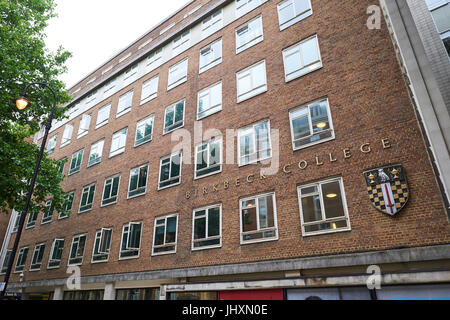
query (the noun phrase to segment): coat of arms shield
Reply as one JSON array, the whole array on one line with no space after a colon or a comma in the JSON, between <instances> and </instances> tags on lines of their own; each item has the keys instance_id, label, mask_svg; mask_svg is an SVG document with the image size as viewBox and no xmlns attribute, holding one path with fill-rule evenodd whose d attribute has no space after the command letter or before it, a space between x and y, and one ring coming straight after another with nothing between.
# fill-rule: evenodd
<instances>
[{"instance_id":1,"label":"coat of arms shield","mask_svg":"<svg viewBox=\"0 0 450 320\"><path fill-rule=\"evenodd\" d=\"M409 191L406 177L405 170L401 164L396 165L390 165L366 171L363 173L365 178L370 201L375 208L384 213L392 216L399 212L407 203L409 196Z\"/></svg>"}]
</instances>

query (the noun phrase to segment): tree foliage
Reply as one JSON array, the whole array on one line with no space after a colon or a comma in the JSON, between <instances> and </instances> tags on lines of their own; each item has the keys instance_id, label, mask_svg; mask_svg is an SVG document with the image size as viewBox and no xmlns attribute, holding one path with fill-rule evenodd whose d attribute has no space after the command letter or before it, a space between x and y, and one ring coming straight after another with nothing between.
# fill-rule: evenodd
<instances>
[{"instance_id":1,"label":"tree foliage","mask_svg":"<svg viewBox=\"0 0 450 320\"><path fill-rule=\"evenodd\" d=\"M39 125L46 123L53 104L53 96L50 90L46 89L42 90L39 86L31 86L27 92L27 96L32 105L21 112L16 108L13 100L21 95L27 83L44 81L55 91L57 102L54 119L58 120L63 119L66 108L62 106L71 99L66 90L63 82L57 77L66 71L65 62L72 55L61 47L55 52L50 52L45 45L45 29L49 20L55 16L55 4L53 0L0 0L0 211L8 212L13 208L18 211L22 211L24 207L26 196L40 148L27 139L39 131ZM33 194L33 200L29 212L36 210L42 211L45 201L51 197L53 206L57 211L62 211L66 195L60 185L64 175L59 173L58 167L61 162L49 158L44 154Z\"/></svg>"}]
</instances>

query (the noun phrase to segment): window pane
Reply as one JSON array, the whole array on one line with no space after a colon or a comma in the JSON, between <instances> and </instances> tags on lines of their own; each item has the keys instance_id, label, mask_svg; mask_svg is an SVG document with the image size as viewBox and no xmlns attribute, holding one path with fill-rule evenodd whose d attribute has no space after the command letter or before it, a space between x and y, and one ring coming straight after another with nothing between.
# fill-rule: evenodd
<instances>
[{"instance_id":1,"label":"window pane","mask_svg":"<svg viewBox=\"0 0 450 320\"><path fill-rule=\"evenodd\" d=\"M197 218L195 219L194 230L194 239L202 239L206 238L206 217L201 217L203 218Z\"/></svg>"},{"instance_id":2,"label":"window pane","mask_svg":"<svg viewBox=\"0 0 450 320\"><path fill-rule=\"evenodd\" d=\"M161 226L157 226L155 230L155 236L154 245L160 245L164 244L165 226L163 225Z\"/></svg>"},{"instance_id":3,"label":"window pane","mask_svg":"<svg viewBox=\"0 0 450 320\"><path fill-rule=\"evenodd\" d=\"M260 228L264 228L273 227L274 225L274 220L273 203L272 196L266 196L258 199L259 209L259 216Z\"/></svg>"},{"instance_id":4,"label":"window pane","mask_svg":"<svg viewBox=\"0 0 450 320\"><path fill-rule=\"evenodd\" d=\"M296 140L306 136L309 136L311 134L310 132L308 116L308 109L306 108L301 110L295 115L301 116L300 117L293 120L292 121L294 137L294 140Z\"/></svg>"},{"instance_id":5,"label":"window pane","mask_svg":"<svg viewBox=\"0 0 450 320\"><path fill-rule=\"evenodd\" d=\"M339 182L335 181L330 183L324 184L322 186L323 199L326 218L331 218L345 216L341 195Z\"/></svg>"},{"instance_id":6,"label":"window pane","mask_svg":"<svg viewBox=\"0 0 450 320\"><path fill-rule=\"evenodd\" d=\"M316 39L315 37L311 39L303 43L302 43L301 47L303 59L303 65L305 66L310 64L319 60L318 50L317 48Z\"/></svg>"},{"instance_id":7,"label":"window pane","mask_svg":"<svg viewBox=\"0 0 450 320\"><path fill-rule=\"evenodd\" d=\"M327 106L326 102L321 102L316 104L315 104L310 107L311 118L313 129L313 133L319 132L323 130L329 129L329 124L327 110Z\"/></svg>"},{"instance_id":8,"label":"window pane","mask_svg":"<svg viewBox=\"0 0 450 320\"><path fill-rule=\"evenodd\" d=\"M167 226L166 243L171 243L176 241L176 225L177 217L171 217L167 218Z\"/></svg>"},{"instance_id":9,"label":"window pane","mask_svg":"<svg viewBox=\"0 0 450 320\"><path fill-rule=\"evenodd\" d=\"M220 234L220 210L219 206L214 208L210 208L208 211L208 237L221 235Z\"/></svg>"},{"instance_id":10,"label":"window pane","mask_svg":"<svg viewBox=\"0 0 450 320\"><path fill-rule=\"evenodd\" d=\"M301 200L302 206L302 210L303 218L305 223L310 222L312 222L322 220L321 208L320 203L320 196L318 195L312 195L314 196L303 197Z\"/></svg>"},{"instance_id":11,"label":"window pane","mask_svg":"<svg viewBox=\"0 0 450 320\"><path fill-rule=\"evenodd\" d=\"M244 208L242 211L242 220L243 232L251 231L253 230L257 230L257 228L256 207L250 208Z\"/></svg>"}]
</instances>

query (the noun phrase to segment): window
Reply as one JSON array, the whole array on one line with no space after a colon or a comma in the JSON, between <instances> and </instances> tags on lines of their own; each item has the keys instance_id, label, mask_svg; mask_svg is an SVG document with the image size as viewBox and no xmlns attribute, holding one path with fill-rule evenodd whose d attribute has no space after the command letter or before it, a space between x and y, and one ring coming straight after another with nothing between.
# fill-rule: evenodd
<instances>
[{"instance_id":1,"label":"window","mask_svg":"<svg viewBox=\"0 0 450 320\"><path fill-rule=\"evenodd\" d=\"M185 100L183 100L179 102L170 106L165 109L165 118L163 134L165 134L183 126L184 126L184 112Z\"/></svg>"},{"instance_id":2,"label":"window","mask_svg":"<svg viewBox=\"0 0 450 320\"><path fill-rule=\"evenodd\" d=\"M90 124L91 120L91 115L89 114L84 114L81 119L79 129L77 134L77 138L80 138L88 134Z\"/></svg>"},{"instance_id":3,"label":"window","mask_svg":"<svg viewBox=\"0 0 450 320\"><path fill-rule=\"evenodd\" d=\"M57 141L58 136L57 134L53 136L49 139L47 146L47 148L46 152L49 154L53 153L55 149Z\"/></svg>"},{"instance_id":4,"label":"window","mask_svg":"<svg viewBox=\"0 0 450 320\"><path fill-rule=\"evenodd\" d=\"M222 110L222 82L220 82L202 90L198 93L197 116L197 120L198 120Z\"/></svg>"},{"instance_id":5,"label":"window","mask_svg":"<svg viewBox=\"0 0 450 320\"><path fill-rule=\"evenodd\" d=\"M204 39L219 30L223 27L222 13L222 9L220 9L202 21L202 39Z\"/></svg>"},{"instance_id":6,"label":"window","mask_svg":"<svg viewBox=\"0 0 450 320\"><path fill-rule=\"evenodd\" d=\"M195 163L195 178L199 178L211 175L217 173L221 172L222 168L222 157L221 152L222 138L220 137L212 140L208 142L196 146Z\"/></svg>"},{"instance_id":7,"label":"window","mask_svg":"<svg viewBox=\"0 0 450 320\"><path fill-rule=\"evenodd\" d=\"M94 91L85 98L85 106L92 106L94 103L96 99L97 91Z\"/></svg>"},{"instance_id":8,"label":"window","mask_svg":"<svg viewBox=\"0 0 450 320\"><path fill-rule=\"evenodd\" d=\"M58 167L58 170L60 174L64 174L63 173L65 166L66 161L67 163L67 158L65 157L59 160L60 161L61 161Z\"/></svg>"},{"instance_id":9,"label":"window","mask_svg":"<svg viewBox=\"0 0 450 320\"><path fill-rule=\"evenodd\" d=\"M340 231L350 230L350 225L342 180L342 177L301 186L298 187L298 192L302 230L303 236Z\"/></svg>"},{"instance_id":10,"label":"window","mask_svg":"<svg viewBox=\"0 0 450 320\"><path fill-rule=\"evenodd\" d=\"M147 59L147 71L149 72L157 68L158 67L162 64L162 48L160 48L151 53Z\"/></svg>"},{"instance_id":11,"label":"window","mask_svg":"<svg viewBox=\"0 0 450 320\"><path fill-rule=\"evenodd\" d=\"M130 198L143 194L145 195L147 182L148 164L146 164L139 167L131 169L130 172L130 178L128 192L128 198Z\"/></svg>"},{"instance_id":12,"label":"window","mask_svg":"<svg viewBox=\"0 0 450 320\"><path fill-rule=\"evenodd\" d=\"M104 206L115 203L117 202L118 194L120 179L120 175L116 175L105 180L103 194L101 206Z\"/></svg>"},{"instance_id":13,"label":"window","mask_svg":"<svg viewBox=\"0 0 450 320\"><path fill-rule=\"evenodd\" d=\"M124 74L124 82L123 86L126 86L134 81L136 77L138 68L138 65L134 65L126 70Z\"/></svg>"},{"instance_id":14,"label":"window","mask_svg":"<svg viewBox=\"0 0 450 320\"><path fill-rule=\"evenodd\" d=\"M68 175L70 175L79 171L80 171L82 161L84 150L85 149L82 149L78 151L74 153L73 153L69 170Z\"/></svg>"},{"instance_id":15,"label":"window","mask_svg":"<svg viewBox=\"0 0 450 320\"><path fill-rule=\"evenodd\" d=\"M197 209L193 210L193 223L192 246L192 250L195 250L211 248L220 247L222 242L221 233L221 205L220 204Z\"/></svg>"},{"instance_id":16,"label":"window","mask_svg":"<svg viewBox=\"0 0 450 320\"><path fill-rule=\"evenodd\" d=\"M173 57L177 55L185 50L189 47L190 41L190 30L187 31L180 35L175 38L172 43Z\"/></svg>"},{"instance_id":17,"label":"window","mask_svg":"<svg viewBox=\"0 0 450 320\"><path fill-rule=\"evenodd\" d=\"M47 200L45 204L44 214L42 216L41 224L43 224L48 223L52 221L54 209L52 205L52 200Z\"/></svg>"},{"instance_id":18,"label":"window","mask_svg":"<svg viewBox=\"0 0 450 320\"><path fill-rule=\"evenodd\" d=\"M261 0L236 0L236 14L237 18L238 18L244 15L257 7L261 4Z\"/></svg>"},{"instance_id":19,"label":"window","mask_svg":"<svg viewBox=\"0 0 450 320\"><path fill-rule=\"evenodd\" d=\"M60 265L62 254L64 248L64 244L65 240L56 238L53 242L47 268L49 269L52 268L58 268Z\"/></svg>"},{"instance_id":20,"label":"window","mask_svg":"<svg viewBox=\"0 0 450 320\"><path fill-rule=\"evenodd\" d=\"M327 141L334 138L334 133L330 113L328 101L327 99L322 99L294 109L289 112L293 149L296 150L318 143Z\"/></svg>"},{"instance_id":21,"label":"window","mask_svg":"<svg viewBox=\"0 0 450 320\"><path fill-rule=\"evenodd\" d=\"M151 140L152 140L152 135L154 119L154 115L152 115L138 122L136 128L135 144L134 145L135 147L140 145Z\"/></svg>"},{"instance_id":22,"label":"window","mask_svg":"<svg viewBox=\"0 0 450 320\"><path fill-rule=\"evenodd\" d=\"M316 35L284 50L283 51L283 57L285 72L285 81L287 82L296 78L297 78L322 67L322 65L319 48L317 36Z\"/></svg>"},{"instance_id":23,"label":"window","mask_svg":"<svg viewBox=\"0 0 450 320\"><path fill-rule=\"evenodd\" d=\"M103 228L101 229L96 231L94 247L93 251L92 262L98 262L107 261L109 256L110 249L112 236L112 228Z\"/></svg>"},{"instance_id":24,"label":"window","mask_svg":"<svg viewBox=\"0 0 450 320\"><path fill-rule=\"evenodd\" d=\"M121 247L119 256L121 259L126 258L134 258L139 256L140 248L142 222L131 222L124 225L122 231Z\"/></svg>"},{"instance_id":25,"label":"window","mask_svg":"<svg viewBox=\"0 0 450 320\"><path fill-rule=\"evenodd\" d=\"M266 71L265 64L265 59L241 71L236 74L237 78L237 102L240 102L264 92L267 91Z\"/></svg>"},{"instance_id":26,"label":"window","mask_svg":"<svg viewBox=\"0 0 450 320\"><path fill-rule=\"evenodd\" d=\"M73 237L71 249L69 259L68 265L78 265L82 264L86 240L86 234L82 234L84 235L78 235Z\"/></svg>"},{"instance_id":27,"label":"window","mask_svg":"<svg viewBox=\"0 0 450 320\"><path fill-rule=\"evenodd\" d=\"M0 274L2 274L6 273L8 267L9 261L11 258L11 256L12 250L7 250L5 256L4 261L3 259L3 264L1 265Z\"/></svg>"},{"instance_id":28,"label":"window","mask_svg":"<svg viewBox=\"0 0 450 320\"><path fill-rule=\"evenodd\" d=\"M241 244L264 241L277 240L278 236L276 216L275 193L270 193L251 197L240 200L241 226Z\"/></svg>"},{"instance_id":29,"label":"window","mask_svg":"<svg viewBox=\"0 0 450 320\"><path fill-rule=\"evenodd\" d=\"M430 8L433 19L437 29L443 42L445 48L450 59L450 0L442 0L440 1L428 1L428 7Z\"/></svg>"},{"instance_id":30,"label":"window","mask_svg":"<svg viewBox=\"0 0 450 320\"><path fill-rule=\"evenodd\" d=\"M88 163L88 167L98 163L101 162L102 153L104 144L104 139L103 139L99 141L98 141L91 145L91 148Z\"/></svg>"},{"instance_id":31,"label":"window","mask_svg":"<svg viewBox=\"0 0 450 320\"><path fill-rule=\"evenodd\" d=\"M117 110L116 118L117 118L126 113L130 111L131 109L133 94L133 90L132 90L128 92L119 97L119 100Z\"/></svg>"},{"instance_id":32,"label":"window","mask_svg":"<svg viewBox=\"0 0 450 320\"><path fill-rule=\"evenodd\" d=\"M285 29L290 26L307 17L312 14L312 10L310 0L284 0L277 5L280 31Z\"/></svg>"},{"instance_id":33,"label":"window","mask_svg":"<svg viewBox=\"0 0 450 320\"><path fill-rule=\"evenodd\" d=\"M159 75L156 75L156 76L150 79L143 83L142 88L140 105L147 102L157 97Z\"/></svg>"},{"instance_id":34,"label":"window","mask_svg":"<svg viewBox=\"0 0 450 320\"><path fill-rule=\"evenodd\" d=\"M107 82L103 87L104 91L103 92L103 98L104 98L113 94L113 90L115 87L117 83L117 77L115 77Z\"/></svg>"},{"instance_id":35,"label":"window","mask_svg":"<svg viewBox=\"0 0 450 320\"><path fill-rule=\"evenodd\" d=\"M239 164L240 166L245 165L259 161L271 157L270 123L267 119L266 121L260 122L238 130L238 144Z\"/></svg>"},{"instance_id":36,"label":"window","mask_svg":"<svg viewBox=\"0 0 450 320\"><path fill-rule=\"evenodd\" d=\"M26 228L29 228L34 227L37 220L38 214L38 210L37 212L35 208L35 210L33 210L28 214L28 218Z\"/></svg>"},{"instance_id":37,"label":"window","mask_svg":"<svg viewBox=\"0 0 450 320\"><path fill-rule=\"evenodd\" d=\"M154 232L154 238L153 242L152 255L167 254L176 252L177 236L177 214L160 217L155 219Z\"/></svg>"},{"instance_id":38,"label":"window","mask_svg":"<svg viewBox=\"0 0 450 320\"><path fill-rule=\"evenodd\" d=\"M44 253L45 249L45 243L40 243L42 244L36 244L34 249L30 267L30 271L40 270Z\"/></svg>"},{"instance_id":39,"label":"window","mask_svg":"<svg viewBox=\"0 0 450 320\"><path fill-rule=\"evenodd\" d=\"M81 200L80 202L79 213L81 213L89 210L92 209L93 200L95 191L96 184L94 183L92 184L84 187L82 191Z\"/></svg>"},{"instance_id":40,"label":"window","mask_svg":"<svg viewBox=\"0 0 450 320\"><path fill-rule=\"evenodd\" d=\"M187 81L187 74L188 60L187 58L169 68L168 81L168 85L167 90L169 90Z\"/></svg>"},{"instance_id":41,"label":"window","mask_svg":"<svg viewBox=\"0 0 450 320\"><path fill-rule=\"evenodd\" d=\"M263 40L263 34L262 17L260 16L235 29L236 31L236 54L237 54L255 45Z\"/></svg>"},{"instance_id":42,"label":"window","mask_svg":"<svg viewBox=\"0 0 450 320\"><path fill-rule=\"evenodd\" d=\"M67 212L71 211L73 207L73 203L75 192L76 191L71 191L70 193L69 191L67 198L67 202L64 207L64 211L68 211ZM62 219L67 217L69 216L68 213L64 212L60 212L58 218L58 219Z\"/></svg>"},{"instance_id":43,"label":"window","mask_svg":"<svg viewBox=\"0 0 450 320\"><path fill-rule=\"evenodd\" d=\"M222 61L222 39L219 39L205 47L200 50L199 65L199 74L221 63Z\"/></svg>"},{"instance_id":44,"label":"window","mask_svg":"<svg viewBox=\"0 0 450 320\"><path fill-rule=\"evenodd\" d=\"M111 104L108 104L99 109L97 117L96 125L96 129L108 123L109 118L110 114Z\"/></svg>"},{"instance_id":45,"label":"window","mask_svg":"<svg viewBox=\"0 0 450 320\"><path fill-rule=\"evenodd\" d=\"M28 252L29 251L29 247L22 247L19 251L14 272L19 272L24 270L25 268L26 261Z\"/></svg>"},{"instance_id":46,"label":"window","mask_svg":"<svg viewBox=\"0 0 450 320\"><path fill-rule=\"evenodd\" d=\"M162 189L171 186L179 184L181 181L181 170L182 156L181 152L178 152L166 157L160 159L160 168L158 189Z\"/></svg>"},{"instance_id":47,"label":"window","mask_svg":"<svg viewBox=\"0 0 450 320\"><path fill-rule=\"evenodd\" d=\"M73 131L73 125L67 124L64 129L60 147L62 147L67 145L70 143Z\"/></svg>"},{"instance_id":48,"label":"window","mask_svg":"<svg viewBox=\"0 0 450 320\"><path fill-rule=\"evenodd\" d=\"M124 152L125 150L126 139L127 133L127 128L125 128L113 134L109 157L112 157L119 154Z\"/></svg>"}]
</instances>

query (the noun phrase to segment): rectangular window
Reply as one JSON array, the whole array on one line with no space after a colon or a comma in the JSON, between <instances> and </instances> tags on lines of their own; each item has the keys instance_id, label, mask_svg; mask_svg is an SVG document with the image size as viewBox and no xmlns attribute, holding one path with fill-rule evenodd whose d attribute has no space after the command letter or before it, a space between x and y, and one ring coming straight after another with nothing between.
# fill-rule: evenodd
<instances>
[{"instance_id":1,"label":"rectangular window","mask_svg":"<svg viewBox=\"0 0 450 320\"><path fill-rule=\"evenodd\" d=\"M220 137L212 140L208 142L196 146L195 163L195 178L199 178L211 175L217 173L221 172L222 168L222 156L221 154L222 138Z\"/></svg>"},{"instance_id":2,"label":"rectangular window","mask_svg":"<svg viewBox=\"0 0 450 320\"><path fill-rule=\"evenodd\" d=\"M110 114L111 104L108 104L99 109L97 117L96 125L96 129L108 123L109 118Z\"/></svg>"},{"instance_id":3,"label":"rectangular window","mask_svg":"<svg viewBox=\"0 0 450 320\"><path fill-rule=\"evenodd\" d=\"M89 107L93 105L96 100L97 91L94 91L85 98L85 106L88 106Z\"/></svg>"},{"instance_id":4,"label":"rectangular window","mask_svg":"<svg viewBox=\"0 0 450 320\"><path fill-rule=\"evenodd\" d=\"M115 88L117 81L117 77L108 81L103 87L104 91L103 92L103 98L105 98L110 95L114 93L113 92L112 90Z\"/></svg>"},{"instance_id":5,"label":"rectangular window","mask_svg":"<svg viewBox=\"0 0 450 320\"><path fill-rule=\"evenodd\" d=\"M330 113L329 105L327 99L322 99L294 109L289 112L293 149L296 150L322 142L328 141L334 138L334 133Z\"/></svg>"},{"instance_id":6,"label":"rectangular window","mask_svg":"<svg viewBox=\"0 0 450 320\"><path fill-rule=\"evenodd\" d=\"M154 226L154 238L153 242L152 255L176 253L177 237L177 214L162 217L156 218Z\"/></svg>"},{"instance_id":7,"label":"rectangular window","mask_svg":"<svg viewBox=\"0 0 450 320\"><path fill-rule=\"evenodd\" d=\"M127 133L127 128L125 128L113 134L112 139L109 157L111 158L112 157L119 154L124 152L125 150L126 139Z\"/></svg>"},{"instance_id":8,"label":"rectangular window","mask_svg":"<svg viewBox=\"0 0 450 320\"><path fill-rule=\"evenodd\" d=\"M47 148L46 152L49 154L53 153L55 149L57 141L58 136L57 134L53 136L48 140Z\"/></svg>"},{"instance_id":9,"label":"rectangular window","mask_svg":"<svg viewBox=\"0 0 450 320\"><path fill-rule=\"evenodd\" d=\"M160 48L155 51L151 53L147 59L147 71L149 72L155 69L161 65L162 63L162 48Z\"/></svg>"},{"instance_id":10,"label":"rectangular window","mask_svg":"<svg viewBox=\"0 0 450 320\"><path fill-rule=\"evenodd\" d=\"M241 17L252 10L261 5L261 0L235 0L236 2L236 16L237 18Z\"/></svg>"},{"instance_id":11,"label":"rectangular window","mask_svg":"<svg viewBox=\"0 0 450 320\"><path fill-rule=\"evenodd\" d=\"M94 183L92 184L84 187L82 191L81 200L80 202L79 213L85 212L91 209L92 209L92 207L94 196L96 184Z\"/></svg>"},{"instance_id":12,"label":"rectangular window","mask_svg":"<svg viewBox=\"0 0 450 320\"><path fill-rule=\"evenodd\" d=\"M264 241L277 240L278 236L276 216L275 193L265 194L251 197L240 200L241 226L241 244Z\"/></svg>"},{"instance_id":13,"label":"rectangular window","mask_svg":"<svg viewBox=\"0 0 450 320\"><path fill-rule=\"evenodd\" d=\"M90 124L91 120L91 115L89 114L84 114L81 119L79 129L77 134L77 138L80 138L88 134Z\"/></svg>"},{"instance_id":14,"label":"rectangular window","mask_svg":"<svg viewBox=\"0 0 450 320\"><path fill-rule=\"evenodd\" d=\"M317 35L312 37L290 47L284 50L283 51L283 57L285 73L285 81L287 82L294 79L302 76L308 73L318 69L322 67L322 63L320 53Z\"/></svg>"},{"instance_id":15,"label":"rectangular window","mask_svg":"<svg viewBox=\"0 0 450 320\"><path fill-rule=\"evenodd\" d=\"M260 16L255 18L241 26L236 29L236 54L237 54L255 45L263 40L263 32L262 17Z\"/></svg>"},{"instance_id":16,"label":"rectangular window","mask_svg":"<svg viewBox=\"0 0 450 320\"><path fill-rule=\"evenodd\" d=\"M70 143L73 131L73 125L67 124L64 129L60 147L62 147L67 145Z\"/></svg>"},{"instance_id":17,"label":"rectangular window","mask_svg":"<svg viewBox=\"0 0 450 320\"><path fill-rule=\"evenodd\" d=\"M222 9L220 9L212 14L202 21L202 39L204 39L211 35L222 28L223 26L222 13Z\"/></svg>"},{"instance_id":18,"label":"rectangular window","mask_svg":"<svg viewBox=\"0 0 450 320\"><path fill-rule=\"evenodd\" d=\"M9 261L11 258L11 256L12 250L7 250L5 256L4 261L3 259L3 264L1 265L0 274L2 274L6 273L8 267Z\"/></svg>"},{"instance_id":19,"label":"rectangular window","mask_svg":"<svg viewBox=\"0 0 450 320\"><path fill-rule=\"evenodd\" d=\"M101 206L104 206L118 202L117 201L119 188L120 180L120 175L116 175L105 180L103 194Z\"/></svg>"},{"instance_id":20,"label":"rectangular window","mask_svg":"<svg viewBox=\"0 0 450 320\"><path fill-rule=\"evenodd\" d=\"M47 268L49 269L53 268L57 268L60 266L64 245L65 240L56 238L53 242Z\"/></svg>"},{"instance_id":21,"label":"rectangular window","mask_svg":"<svg viewBox=\"0 0 450 320\"><path fill-rule=\"evenodd\" d=\"M181 181L181 172L182 156L181 152L178 152L166 157L160 159L160 165L159 180L158 189L162 189L171 186L179 184Z\"/></svg>"},{"instance_id":22,"label":"rectangular window","mask_svg":"<svg viewBox=\"0 0 450 320\"><path fill-rule=\"evenodd\" d=\"M142 86L141 99L140 104L142 104L147 102L157 97L159 75L156 75L156 76L144 82Z\"/></svg>"},{"instance_id":23,"label":"rectangular window","mask_svg":"<svg viewBox=\"0 0 450 320\"><path fill-rule=\"evenodd\" d=\"M237 102L240 102L267 91L266 69L265 64L265 59L241 71L237 72L236 76L237 80Z\"/></svg>"},{"instance_id":24,"label":"rectangular window","mask_svg":"<svg viewBox=\"0 0 450 320\"><path fill-rule=\"evenodd\" d=\"M152 115L138 122L136 128L135 144L134 145L135 147L152 140L152 136L154 119L154 115Z\"/></svg>"},{"instance_id":25,"label":"rectangular window","mask_svg":"<svg viewBox=\"0 0 450 320\"><path fill-rule=\"evenodd\" d=\"M123 226L121 244L121 248L119 257L123 259L124 258L135 258L139 256L140 248L141 235L142 223L140 222L131 222Z\"/></svg>"},{"instance_id":26,"label":"rectangular window","mask_svg":"<svg viewBox=\"0 0 450 320\"><path fill-rule=\"evenodd\" d=\"M163 135L164 134L168 133L176 129L184 126L184 117L185 101L183 98L183 100L172 105L167 107L165 110L165 118Z\"/></svg>"},{"instance_id":27,"label":"rectangular window","mask_svg":"<svg viewBox=\"0 0 450 320\"><path fill-rule=\"evenodd\" d=\"M104 139L103 139L99 141L98 141L91 145L90 153L88 163L88 167L98 163L101 162L102 153L104 144Z\"/></svg>"},{"instance_id":28,"label":"rectangular window","mask_svg":"<svg viewBox=\"0 0 450 320\"><path fill-rule=\"evenodd\" d=\"M126 86L131 83L135 80L137 75L138 65L134 65L126 70L124 74L124 82L123 86Z\"/></svg>"},{"instance_id":29,"label":"rectangular window","mask_svg":"<svg viewBox=\"0 0 450 320\"><path fill-rule=\"evenodd\" d=\"M245 165L259 161L271 157L270 123L267 119L266 121L260 122L238 130L238 144L239 164L240 166Z\"/></svg>"},{"instance_id":30,"label":"rectangular window","mask_svg":"<svg viewBox=\"0 0 450 320\"><path fill-rule=\"evenodd\" d=\"M220 82L202 90L198 93L197 116L197 120L198 120L222 110L222 82Z\"/></svg>"},{"instance_id":31,"label":"rectangular window","mask_svg":"<svg viewBox=\"0 0 450 320\"><path fill-rule=\"evenodd\" d=\"M44 253L45 249L45 243L40 243L42 244L36 244L35 248L34 249L31 263L30 267L30 271L40 270Z\"/></svg>"},{"instance_id":32,"label":"rectangular window","mask_svg":"<svg viewBox=\"0 0 450 320\"><path fill-rule=\"evenodd\" d=\"M170 67L168 73L168 85L167 90L169 90L187 81L187 76L188 60L187 58Z\"/></svg>"},{"instance_id":33,"label":"rectangular window","mask_svg":"<svg viewBox=\"0 0 450 320\"><path fill-rule=\"evenodd\" d=\"M188 48L190 44L190 30L189 30L178 36L173 40L172 45L173 57L174 57Z\"/></svg>"},{"instance_id":34,"label":"rectangular window","mask_svg":"<svg viewBox=\"0 0 450 320\"><path fill-rule=\"evenodd\" d=\"M277 5L280 31L285 29L290 26L298 22L311 15L312 15L312 10L310 0L284 0Z\"/></svg>"},{"instance_id":35,"label":"rectangular window","mask_svg":"<svg viewBox=\"0 0 450 320\"><path fill-rule=\"evenodd\" d=\"M222 62L222 39L219 39L205 47L200 50L199 65L199 73L206 71L219 64Z\"/></svg>"},{"instance_id":36,"label":"rectangular window","mask_svg":"<svg viewBox=\"0 0 450 320\"><path fill-rule=\"evenodd\" d=\"M14 272L20 272L24 270L25 268L26 261L28 252L29 251L29 247L22 247L19 251L16 263Z\"/></svg>"},{"instance_id":37,"label":"rectangular window","mask_svg":"<svg viewBox=\"0 0 450 320\"><path fill-rule=\"evenodd\" d=\"M84 235L78 235L73 237L71 249L69 258L68 265L78 265L82 264L85 246L86 240L86 234L82 234Z\"/></svg>"},{"instance_id":38,"label":"rectangular window","mask_svg":"<svg viewBox=\"0 0 450 320\"><path fill-rule=\"evenodd\" d=\"M117 110L116 118L117 118L131 110L133 95L134 90L132 90L128 92L119 97L119 100Z\"/></svg>"},{"instance_id":39,"label":"rectangular window","mask_svg":"<svg viewBox=\"0 0 450 320\"><path fill-rule=\"evenodd\" d=\"M69 175L70 175L79 171L80 171L82 160L84 152L84 149L82 149L74 153L73 154L71 160L70 168L68 174Z\"/></svg>"},{"instance_id":40,"label":"rectangular window","mask_svg":"<svg viewBox=\"0 0 450 320\"><path fill-rule=\"evenodd\" d=\"M96 231L95 240L92 258L92 262L103 262L108 260L110 250L112 235L112 229L110 228L103 228L101 229Z\"/></svg>"},{"instance_id":41,"label":"rectangular window","mask_svg":"<svg viewBox=\"0 0 450 320\"><path fill-rule=\"evenodd\" d=\"M193 212L193 223L192 246L192 250L206 249L210 248L221 247L222 238L221 237L221 204L195 209Z\"/></svg>"},{"instance_id":42,"label":"rectangular window","mask_svg":"<svg viewBox=\"0 0 450 320\"><path fill-rule=\"evenodd\" d=\"M146 190L147 183L148 165L149 164L146 164L139 167L131 169L130 172L130 178L128 192L128 198L131 198L140 195L145 194Z\"/></svg>"},{"instance_id":43,"label":"rectangular window","mask_svg":"<svg viewBox=\"0 0 450 320\"><path fill-rule=\"evenodd\" d=\"M430 11L438 32L449 57L450 59L450 1L446 0L442 0L440 1L433 1L428 4Z\"/></svg>"},{"instance_id":44,"label":"rectangular window","mask_svg":"<svg viewBox=\"0 0 450 320\"><path fill-rule=\"evenodd\" d=\"M47 200L45 204L44 214L42 216L41 224L43 224L48 223L52 221L54 209L52 205L52 200Z\"/></svg>"},{"instance_id":45,"label":"rectangular window","mask_svg":"<svg viewBox=\"0 0 450 320\"><path fill-rule=\"evenodd\" d=\"M37 220L38 214L38 212L36 211L32 211L28 214L28 218L26 228L30 228L35 226Z\"/></svg>"},{"instance_id":46,"label":"rectangular window","mask_svg":"<svg viewBox=\"0 0 450 320\"><path fill-rule=\"evenodd\" d=\"M60 212L58 218L58 219L62 219L68 217L69 215L68 211L69 212L72 211L73 205L73 203L75 192L76 191L72 191L68 193L67 198L67 202L64 207L64 211L67 211L65 212Z\"/></svg>"},{"instance_id":47,"label":"rectangular window","mask_svg":"<svg viewBox=\"0 0 450 320\"><path fill-rule=\"evenodd\" d=\"M303 236L341 231L350 230L350 224L348 216L347 208L343 185L342 178L337 178L301 186L298 187L298 192L302 230Z\"/></svg>"}]
</instances>

